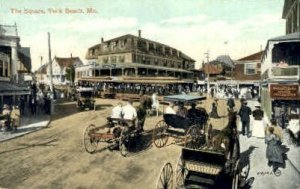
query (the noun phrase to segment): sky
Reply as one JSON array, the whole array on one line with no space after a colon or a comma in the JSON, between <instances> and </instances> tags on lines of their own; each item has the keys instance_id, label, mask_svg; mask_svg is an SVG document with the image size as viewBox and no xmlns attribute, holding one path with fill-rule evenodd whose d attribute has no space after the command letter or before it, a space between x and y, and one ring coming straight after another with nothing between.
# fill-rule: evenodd
<instances>
[{"instance_id":1,"label":"sky","mask_svg":"<svg viewBox=\"0 0 300 189\"><path fill-rule=\"evenodd\" d=\"M48 45L47 32L50 32L52 56L62 57L79 56L83 62L87 62L85 56L88 48L99 43L102 37L107 40L126 34L138 35L138 30L142 30L142 37L168 45L181 51L196 60L196 65L200 66L206 59L205 53L209 51L209 60L214 60L217 56L226 54L235 60L257 52L265 48L267 40L274 37L285 35L285 20L281 18L284 0L113 0L6 0L0 0L0 24L17 24L20 42L23 47L30 47L33 71L48 61ZM68 10L81 10L79 14ZM88 13L87 9L95 11ZM50 9L58 11L55 13ZM42 63L40 57L43 57Z\"/></svg>"}]
</instances>

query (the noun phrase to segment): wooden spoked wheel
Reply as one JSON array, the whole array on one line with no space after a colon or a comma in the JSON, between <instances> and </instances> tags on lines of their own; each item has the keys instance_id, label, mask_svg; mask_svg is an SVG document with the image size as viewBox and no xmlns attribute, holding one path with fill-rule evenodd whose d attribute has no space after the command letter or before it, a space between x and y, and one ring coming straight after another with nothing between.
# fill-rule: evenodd
<instances>
[{"instance_id":1,"label":"wooden spoked wheel","mask_svg":"<svg viewBox=\"0 0 300 189\"><path fill-rule=\"evenodd\" d=\"M97 140L93 135L93 133L95 130L96 126L92 124L88 126L85 131L84 136L84 145L87 152L91 153L95 152L95 149L96 151L98 141Z\"/></svg>"},{"instance_id":2,"label":"wooden spoked wheel","mask_svg":"<svg viewBox=\"0 0 300 189\"><path fill-rule=\"evenodd\" d=\"M168 127L168 125L164 122L166 121L163 120L159 121L156 125L154 130L153 131L153 141L154 145L158 148L160 148L166 145L167 142L169 137L166 132L166 131Z\"/></svg>"},{"instance_id":3,"label":"wooden spoked wheel","mask_svg":"<svg viewBox=\"0 0 300 189\"><path fill-rule=\"evenodd\" d=\"M195 149L199 148L200 144L199 145L199 140L201 133L200 128L195 125L193 126L191 126L187 131L185 137L185 141L184 146L190 148Z\"/></svg>"},{"instance_id":4,"label":"wooden spoked wheel","mask_svg":"<svg viewBox=\"0 0 300 189\"><path fill-rule=\"evenodd\" d=\"M232 189L238 189L239 187L240 182L239 181L239 160L237 160L234 170L234 172L232 182Z\"/></svg>"},{"instance_id":5,"label":"wooden spoked wheel","mask_svg":"<svg viewBox=\"0 0 300 189\"><path fill-rule=\"evenodd\" d=\"M185 169L184 161L182 161L182 157L180 156L177 162L176 168L175 171L176 171L175 174L176 188L184 188L185 177L187 176L187 172L188 172L186 168Z\"/></svg>"},{"instance_id":6,"label":"wooden spoked wheel","mask_svg":"<svg viewBox=\"0 0 300 189\"><path fill-rule=\"evenodd\" d=\"M127 129L124 128L121 133L119 140L119 148L121 155L125 157L128 153L128 147L129 141L127 140L129 140L128 136L129 138L128 134Z\"/></svg>"},{"instance_id":7,"label":"wooden spoked wheel","mask_svg":"<svg viewBox=\"0 0 300 189\"><path fill-rule=\"evenodd\" d=\"M169 162L165 164L162 169L160 173L160 176L157 182L157 187L155 188L160 189L173 189L173 169L171 163L169 163Z\"/></svg>"}]
</instances>

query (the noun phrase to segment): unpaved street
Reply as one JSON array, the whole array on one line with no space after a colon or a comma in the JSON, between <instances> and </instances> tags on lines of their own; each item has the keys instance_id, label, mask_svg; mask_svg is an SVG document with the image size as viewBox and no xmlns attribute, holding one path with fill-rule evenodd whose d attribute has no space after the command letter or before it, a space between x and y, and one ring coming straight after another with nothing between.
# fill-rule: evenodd
<instances>
[{"instance_id":1,"label":"unpaved street","mask_svg":"<svg viewBox=\"0 0 300 189\"><path fill-rule=\"evenodd\" d=\"M131 153L128 157L122 157L118 151L112 151L107 150L90 154L85 151L83 144L83 134L86 127L90 124L102 125L106 122L106 118L110 113L112 107L119 101L113 100L98 99L97 103L100 104L95 111L90 111L78 112L74 102L65 102L56 104L55 114L49 127L22 137L0 143L0 187L9 188L98 188L109 189L126 188L130 189L135 188L154 188L161 168L165 162L169 161L175 166L181 148L176 145L171 145L172 140L168 140L170 145L161 149L152 146L151 141L151 134L146 134L143 138L143 142L139 147L135 153ZM145 129L150 131L154 126L162 117L151 116L147 117ZM210 108L210 103L205 103L200 106L206 106ZM221 115L226 111L219 111ZM224 122L224 119L220 119L219 122Z\"/></svg>"}]
</instances>

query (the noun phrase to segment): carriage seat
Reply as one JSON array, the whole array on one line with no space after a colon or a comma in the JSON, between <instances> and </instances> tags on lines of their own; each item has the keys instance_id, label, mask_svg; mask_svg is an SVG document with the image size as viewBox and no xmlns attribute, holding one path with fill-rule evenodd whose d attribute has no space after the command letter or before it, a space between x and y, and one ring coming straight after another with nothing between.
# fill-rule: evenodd
<instances>
[{"instance_id":1,"label":"carriage seat","mask_svg":"<svg viewBox=\"0 0 300 189\"><path fill-rule=\"evenodd\" d=\"M190 125L191 127L192 123L190 119L179 116L175 114L165 114L163 115L164 119L164 122L165 120L166 124L175 128L180 128L187 129Z\"/></svg>"}]
</instances>

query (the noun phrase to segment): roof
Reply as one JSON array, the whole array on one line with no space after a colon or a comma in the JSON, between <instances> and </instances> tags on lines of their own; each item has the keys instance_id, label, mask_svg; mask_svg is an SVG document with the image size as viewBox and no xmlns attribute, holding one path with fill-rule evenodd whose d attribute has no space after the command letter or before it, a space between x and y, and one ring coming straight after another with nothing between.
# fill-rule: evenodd
<instances>
[{"instance_id":1,"label":"roof","mask_svg":"<svg viewBox=\"0 0 300 189\"><path fill-rule=\"evenodd\" d=\"M238 59L238 61L247 61L256 60L260 60L264 52L265 51L259 51L259 52L252 54L242 58Z\"/></svg>"},{"instance_id":2,"label":"roof","mask_svg":"<svg viewBox=\"0 0 300 189\"><path fill-rule=\"evenodd\" d=\"M223 72L223 68L216 65L208 64L204 64L203 71L204 69L205 74L219 74Z\"/></svg>"},{"instance_id":3,"label":"roof","mask_svg":"<svg viewBox=\"0 0 300 189\"><path fill-rule=\"evenodd\" d=\"M75 62L80 62L80 66L81 65L83 64L79 57L71 57L67 58L55 57L55 61L61 66L63 67L67 67L73 65L74 65Z\"/></svg>"},{"instance_id":4,"label":"roof","mask_svg":"<svg viewBox=\"0 0 300 189\"><path fill-rule=\"evenodd\" d=\"M268 42L271 41L279 41L294 40L299 40L300 42L300 32L295 32L293 33L292 33L285 35L269 39Z\"/></svg>"},{"instance_id":5,"label":"roof","mask_svg":"<svg viewBox=\"0 0 300 189\"><path fill-rule=\"evenodd\" d=\"M179 51L179 50L168 45L166 45L162 43L151 40L141 37L136 36L131 34L128 34L121 36L111 39L104 41L93 46L89 48L89 49L93 48L98 47L102 44L100 43L105 43L114 41L125 38L131 37L137 39L142 39L142 40L157 44L165 46L165 47L174 49L178 51ZM195 60L185 54L180 51L180 57L187 60L191 61L196 62Z\"/></svg>"},{"instance_id":6,"label":"roof","mask_svg":"<svg viewBox=\"0 0 300 189\"><path fill-rule=\"evenodd\" d=\"M217 61L218 61L225 64L230 67L234 67L234 64L232 60L229 55L221 55L217 57L216 60Z\"/></svg>"},{"instance_id":7,"label":"roof","mask_svg":"<svg viewBox=\"0 0 300 189\"><path fill-rule=\"evenodd\" d=\"M28 88L15 85L8 82L0 82L0 91L1 95L14 95L18 94L16 95L30 94L30 90Z\"/></svg>"},{"instance_id":8,"label":"roof","mask_svg":"<svg viewBox=\"0 0 300 189\"><path fill-rule=\"evenodd\" d=\"M30 48L28 47L22 47L18 49L18 56L26 69L29 71L31 71L31 57Z\"/></svg>"},{"instance_id":9,"label":"roof","mask_svg":"<svg viewBox=\"0 0 300 189\"><path fill-rule=\"evenodd\" d=\"M45 74L47 73L47 68L48 64L44 64L36 70L36 73Z\"/></svg>"},{"instance_id":10,"label":"roof","mask_svg":"<svg viewBox=\"0 0 300 189\"><path fill-rule=\"evenodd\" d=\"M285 0L283 8L282 17L284 20L286 18L288 13L291 8L291 7L295 1L293 0Z\"/></svg>"}]
</instances>

